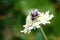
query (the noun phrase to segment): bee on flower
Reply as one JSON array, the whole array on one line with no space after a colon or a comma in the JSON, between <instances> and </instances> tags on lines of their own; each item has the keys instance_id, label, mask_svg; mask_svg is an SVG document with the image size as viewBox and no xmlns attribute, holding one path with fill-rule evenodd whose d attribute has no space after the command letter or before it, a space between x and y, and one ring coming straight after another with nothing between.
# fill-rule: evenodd
<instances>
[{"instance_id":1,"label":"bee on flower","mask_svg":"<svg viewBox=\"0 0 60 40\"><path fill-rule=\"evenodd\" d=\"M40 24L46 25L44 24L50 24L50 20L54 17L53 15L49 15L49 10L44 13L45 12L40 12L36 9L32 9L34 10L29 11L29 14L26 19L26 24L24 26L23 24L24 30L20 31L26 33L30 33L32 29L40 28L41 27Z\"/></svg>"}]
</instances>

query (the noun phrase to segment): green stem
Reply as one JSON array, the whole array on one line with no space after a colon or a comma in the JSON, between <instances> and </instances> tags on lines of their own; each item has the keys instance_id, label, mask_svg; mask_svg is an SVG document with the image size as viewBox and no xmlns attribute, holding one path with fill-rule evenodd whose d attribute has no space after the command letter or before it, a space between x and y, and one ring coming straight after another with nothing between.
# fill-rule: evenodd
<instances>
[{"instance_id":1,"label":"green stem","mask_svg":"<svg viewBox=\"0 0 60 40\"><path fill-rule=\"evenodd\" d=\"M48 40L45 34L43 29L41 27L40 29L45 39L46 40Z\"/></svg>"}]
</instances>

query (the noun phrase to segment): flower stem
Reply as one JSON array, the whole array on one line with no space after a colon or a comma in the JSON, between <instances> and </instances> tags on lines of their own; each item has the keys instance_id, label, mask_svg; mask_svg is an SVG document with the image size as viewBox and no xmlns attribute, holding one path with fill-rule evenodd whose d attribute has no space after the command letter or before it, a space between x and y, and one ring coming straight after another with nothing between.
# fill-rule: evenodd
<instances>
[{"instance_id":1,"label":"flower stem","mask_svg":"<svg viewBox=\"0 0 60 40\"><path fill-rule=\"evenodd\" d=\"M48 40L45 34L43 28L42 30L42 26L40 29L45 39L46 40Z\"/></svg>"}]
</instances>

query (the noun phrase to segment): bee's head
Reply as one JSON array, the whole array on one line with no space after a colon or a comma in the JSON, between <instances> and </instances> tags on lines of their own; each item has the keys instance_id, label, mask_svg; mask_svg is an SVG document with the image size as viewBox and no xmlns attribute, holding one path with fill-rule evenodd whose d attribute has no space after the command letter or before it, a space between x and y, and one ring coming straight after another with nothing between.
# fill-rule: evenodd
<instances>
[{"instance_id":1,"label":"bee's head","mask_svg":"<svg viewBox=\"0 0 60 40\"><path fill-rule=\"evenodd\" d=\"M31 14L32 20L36 19L36 18L38 15L38 10L36 9L32 11Z\"/></svg>"}]
</instances>

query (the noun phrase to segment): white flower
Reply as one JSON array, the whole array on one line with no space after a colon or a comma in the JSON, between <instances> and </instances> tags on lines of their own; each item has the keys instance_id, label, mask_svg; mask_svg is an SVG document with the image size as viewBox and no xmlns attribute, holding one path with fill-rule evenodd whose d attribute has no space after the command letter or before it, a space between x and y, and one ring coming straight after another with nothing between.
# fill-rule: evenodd
<instances>
[{"instance_id":1,"label":"white flower","mask_svg":"<svg viewBox=\"0 0 60 40\"><path fill-rule=\"evenodd\" d=\"M29 10L29 14L26 19L26 24L24 26L23 24L24 30L20 31L26 33L30 33L32 29L40 28L41 27L40 24L43 24L44 25L48 23L49 25L50 23L49 19L50 21L53 17L53 15L49 15L49 11L46 11L44 14L42 11L42 13L37 10L38 9L34 9L30 11Z\"/></svg>"}]
</instances>

